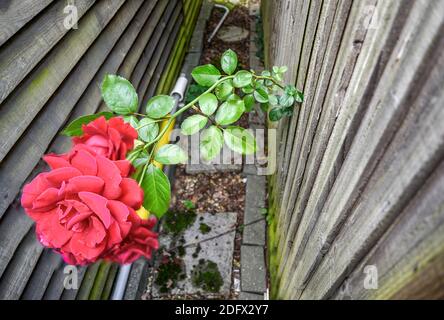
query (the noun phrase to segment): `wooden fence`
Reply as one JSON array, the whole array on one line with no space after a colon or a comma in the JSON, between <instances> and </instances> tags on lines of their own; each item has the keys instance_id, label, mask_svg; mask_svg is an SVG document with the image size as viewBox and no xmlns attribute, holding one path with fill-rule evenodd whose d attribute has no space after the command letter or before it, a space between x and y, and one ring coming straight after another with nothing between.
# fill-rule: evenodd
<instances>
[{"instance_id":1,"label":"wooden fence","mask_svg":"<svg viewBox=\"0 0 444 320\"><path fill-rule=\"evenodd\" d=\"M117 270L117 265L101 263L80 269L79 280L81 285L79 290L63 290L64 266L59 256L41 246L36 239L33 224L20 206L20 191L24 183L46 168L40 159L45 152L65 152L70 145L70 140L57 134L65 124L81 115L93 113L104 108L100 95L100 85L105 73L119 74L129 79L137 89L141 106L155 93L168 93L180 69L202 1L182 0L112 0L7 0L0 3L0 251L0 299L105 299L109 296ZM137 287L126 294L126 298L136 298L144 288L143 274L146 268L146 261L134 263L130 276L130 285ZM65 27L75 21L75 14L78 18L78 24L72 30Z\"/></svg>"},{"instance_id":2,"label":"wooden fence","mask_svg":"<svg viewBox=\"0 0 444 320\"><path fill-rule=\"evenodd\" d=\"M305 92L305 102L292 118L278 126L278 170L269 180L271 224L269 230L269 258L273 297L289 299L357 299L444 298L444 35L444 1L416 0L262 0L262 13L264 25L266 65L286 65L290 68L286 79Z\"/></svg>"}]
</instances>

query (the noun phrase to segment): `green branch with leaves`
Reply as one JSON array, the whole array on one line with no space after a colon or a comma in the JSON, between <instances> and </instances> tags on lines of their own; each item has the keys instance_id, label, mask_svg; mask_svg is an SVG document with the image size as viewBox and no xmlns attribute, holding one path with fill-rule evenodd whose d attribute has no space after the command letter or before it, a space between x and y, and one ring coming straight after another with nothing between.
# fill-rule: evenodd
<instances>
[{"instance_id":1,"label":"green branch with leaves","mask_svg":"<svg viewBox=\"0 0 444 320\"><path fill-rule=\"evenodd\" d=\"M155 164L173 165L186 162L188 158L187 153L175 144L159 144L173 121L187 110L191 110L195 112L181 123L181 134L192 135L202 131L199 148L202 159L209 161L215 158L222 150L224 143L233 151L245 155L256 152L256 142L253 135L246 129L235 124L244 114L253 111L256 102L260 104L262 110L268 114L270 121L279 121L282 117L291 117L295 104L303 103L303 94L292 85L283 85L283 76L288 67L274 67L258 74L253 70L238 70L238 58L234 51L228 50L222 54L220 62L221 70L210 64L199 66L193 69L191 75L197 84L206 88L204 92L173 113L176 102L172 96L160 95L150 98L145 108L145 114L138 113L138 97L135 89L129 81L117 75L106 75L101 87L102 96L110 111L81 117L69 124L63 133L69 136L78 136L82 134L82 126L102 116L108 119L117 116L122 116L124 120L137 130L138 136L134 149L127 153L127 158L136 169L133 177L145 191L144 208L159 218L167 211L170 201L170 183L166 175ZM160 127L161 122L166 124Z\"/></svg>"}]
</instances>

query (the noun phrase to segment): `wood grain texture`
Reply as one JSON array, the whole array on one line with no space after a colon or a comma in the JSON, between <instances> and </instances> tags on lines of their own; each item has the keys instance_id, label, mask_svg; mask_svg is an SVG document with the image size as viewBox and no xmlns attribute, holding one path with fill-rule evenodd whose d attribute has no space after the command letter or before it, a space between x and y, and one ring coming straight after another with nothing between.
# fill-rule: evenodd
<instances>
[{"instance_id":1,"label":"wood grain texture","mask_svg":"<svg viewBox=\"0 0 444 320\"><path fill-rule=\"evenodd\" d=\"M31 72L25 81L21 83L20 88L14 91L1 106L2 116L0 119L0 136L5 137L0 143L0 160L3 160L7 153L22 134L30 123L73 68L114 15L123 3L123 0L99 2L91 8L88 12L79 22L79 29L74 32L68 33L49 54L41 64Z\"/></svg>"},{"instance_id":2,"label":"wood grain texture","mask_svg":"<svg viewBox=\"0 0 444 320\"><path fill-rule=\"evenodd\" d=\"M63 10L68 2L66 1L57 1L46 10L22 32L15 37L0 50L0 103L5 99L22 80L53 47L69 30L65 27L64 22L66 15ZM77 7L78 18L80 19L95 1L91 0L77 0L72 3Z\"/></svg>"},{"instance_id":3,"label":"wood grain texture","mask_svg":"<svg viewBox=\"0 0 444 320\"><path fill-rule=\"evenodd\" d=\"M444 30L444 4L430 1L312 1L308 12L309 22L304 26L302 43L296 45L302 49L296 83L307 94L303 107L295 118L283 124L278 153L281 171L270 178L270 213L273 218L269 234L272 294L275 298L294 299L345 299L438 298L443 296L442 268L444 257L442 230L443 215L441 193L443 174L444 140L442 103L444 98L439 88L444 80L443 38L439 36ZM291 41L289 34L297 35L300 30L282 31L281 21L288 21L293 14L303 22L307 15L302 9L297 12L281 11L283 1L263 1L265 42L269 44L265 54L269 68L282 53L278 53L283 40ZM378 291L363 289L364 270L367 265L377 265L380 278Z\"/></svg>"},{"instance_id":4,"label":"wood grain texture","mask_svg":"<svg viewBox=\"0 0 444 320\"><path fill-rule=\"evenodd\" d=\"M54 0L5 0L0 3L0 47L12 36L34 17Z\"/></svg>"}]
</instances>

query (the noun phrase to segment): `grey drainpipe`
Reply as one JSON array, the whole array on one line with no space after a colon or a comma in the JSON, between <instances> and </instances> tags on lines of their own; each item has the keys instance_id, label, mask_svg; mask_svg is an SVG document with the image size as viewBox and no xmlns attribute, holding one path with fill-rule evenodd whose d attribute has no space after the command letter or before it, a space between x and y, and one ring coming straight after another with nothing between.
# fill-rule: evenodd
<instances>
[{"instance_id":1,"label":"grey drainpipe","mask_svg":"<svg viewBox=\"0 0 444 320\"><path fill-rule=\"evenodd\" d=\"M124 295L128 280L131 269L131 264L128 264L120 266L119 270L113 291L111 296L111 300L122 300ZM179 103L183 100L188 81L188 80L183 72L177 80L175 85L170 95L175 99L175 105L171 113L174 113L177 109Z\"/></svg>"}]
</instances>

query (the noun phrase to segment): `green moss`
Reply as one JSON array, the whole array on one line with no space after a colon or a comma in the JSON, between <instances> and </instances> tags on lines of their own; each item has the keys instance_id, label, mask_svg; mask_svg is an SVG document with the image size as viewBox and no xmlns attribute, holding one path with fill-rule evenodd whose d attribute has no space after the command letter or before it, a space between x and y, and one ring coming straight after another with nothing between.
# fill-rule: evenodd
<instances>
[{"instance_id":1,"label":"green moss","mask_svg":"<svg viewBox=\"0 0 444 320\"><path fill-rule=\"evenodd\" d=\"M165 215L164 226L167 232L171 233L174 235L178 235L189 227L193 224L196 218L196 213L193 211L186 211L184 212L167 212Z\"/></svg>"},{"instance_id":2,"label":"green moss","mask_svg":"<svg viewBox=\"0 0 444 320\"><path fill-rule=\"evenodd\" d=\"M193 268L192 275L192 281L193 285L204 290L208 292L218 293L223 284L223 280L218 268L217 264L210 260L206 260L200 259L198 265Z\"/></svg>"},{"instance_id":3,"label":"green moss","mask_svg":"<svg viewBox=\"0 0 444 320\"><path fill-rule=\"evenodd\" d=\"M182 246L180 246L177 248L179 256L182 257L186 254L186 251L184 247Z\"/></svg>"},{"instance_id":4,"label":"green moss","mask_svg":"<svg viewBox=\"0 0 444 320\"><path fill-rule=\"evenodd\" d=\"M156 285L159 286L159 291L162 293L166 293L177 286L177 282L181 280L185 279L186 275L185 274L185 270L183 262L181 259L170 258L159 266L157 276L155 282Z\"/></svg>"},{"instance_id":5,"label":"green moss","mask_svg":"<svg viewBox=\"0 0 444 320\"><path fill-rule=\"evenodd\" d=\"M196 248L193 254L192 255L193 258L197 258L198 257L200 252L202 248L200 244L199 243L196 247Z\"/></svg>"},{"instance_id":6,"label":"green moss","mask_svg":"<svg viewBox=\"0 0 444 320\"><path fill-rule=\"evenodd\" d=\"M210 232L211 231L211 227L204 223L200 223L200 225L199 229L202 234L206 234Z\"/></svg>"}]
</instances>

